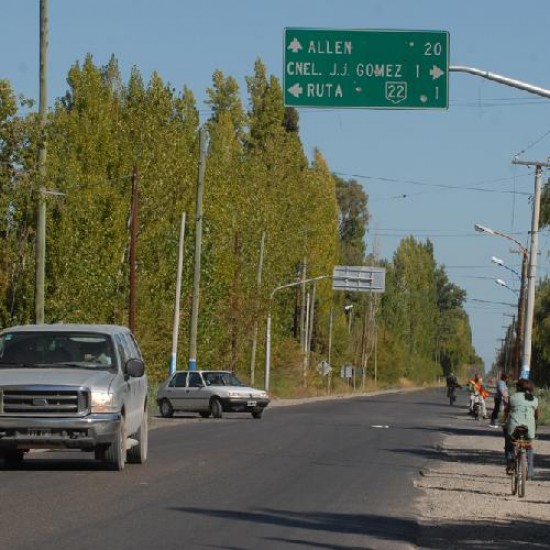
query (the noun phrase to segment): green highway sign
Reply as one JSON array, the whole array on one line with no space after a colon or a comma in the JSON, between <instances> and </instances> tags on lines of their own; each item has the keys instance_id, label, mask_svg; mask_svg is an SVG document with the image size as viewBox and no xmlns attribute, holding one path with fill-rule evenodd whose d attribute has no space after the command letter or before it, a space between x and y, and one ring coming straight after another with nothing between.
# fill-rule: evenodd
<instances>
[{"instance_id":1,"label":"green highway sign","mask_svg":"<svg viewBox=\"0 0 550 550\"><path fill-rule=\"evenodd\" d=\"M347 30L286 28L284 48L284 76L283 80L285 105L297 107L323 107L397 109L448 109L449 32L443 31L391 30Z\"/></svg>"}]
</instances>

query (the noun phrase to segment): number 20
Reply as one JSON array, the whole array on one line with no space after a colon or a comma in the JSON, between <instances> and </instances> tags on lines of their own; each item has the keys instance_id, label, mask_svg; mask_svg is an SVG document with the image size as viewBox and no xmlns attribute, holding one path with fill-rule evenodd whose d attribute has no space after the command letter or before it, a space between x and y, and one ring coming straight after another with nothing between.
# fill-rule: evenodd
<instances>
[{"instance_id":1,"label":"number 20","mask_svg":"<svg viewBox=\"0 0 550 550\"><path fill-rule=\"evenodd\" d=\"M424 55L427 56L431 56L433 55L437 56L441 55L442 51L442 47L441 43L437 42L438 43L433 43L427 42L424 46Z\"/></svg>"}]
</instances>

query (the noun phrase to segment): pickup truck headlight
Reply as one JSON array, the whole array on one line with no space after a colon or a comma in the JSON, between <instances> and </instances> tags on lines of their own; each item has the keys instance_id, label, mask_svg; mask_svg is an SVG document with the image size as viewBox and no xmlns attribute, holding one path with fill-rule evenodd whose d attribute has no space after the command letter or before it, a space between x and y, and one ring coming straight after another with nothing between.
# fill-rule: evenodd
<instances>
[{"instance_id":1,"label":"pickup truck headlight","mask_svg":"<svg viewBox=\"0 0 550 550\"><path fill-rule=\"evenodd\" d=\"M92 392L91 397L91 413L100 413L113 412L113 395L106 392Z\"/></svg>"}]
</instances>

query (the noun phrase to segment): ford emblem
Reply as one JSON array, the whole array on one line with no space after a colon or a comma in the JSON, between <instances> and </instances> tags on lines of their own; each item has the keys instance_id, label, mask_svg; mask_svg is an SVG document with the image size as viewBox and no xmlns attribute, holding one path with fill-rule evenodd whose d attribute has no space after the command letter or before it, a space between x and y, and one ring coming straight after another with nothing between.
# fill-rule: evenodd
<instances>
[{"instance_id":1,"label":"ford emblem","mask_svg":"<svg viewBox=\"0 0 550 550\"><path fill-rule=\"evenodd\" d=\"M34 398L32 402L33 406L40 407L45 407L49 404L48 403L47 399L43 398Z\"/></svg>"}]
</instances>

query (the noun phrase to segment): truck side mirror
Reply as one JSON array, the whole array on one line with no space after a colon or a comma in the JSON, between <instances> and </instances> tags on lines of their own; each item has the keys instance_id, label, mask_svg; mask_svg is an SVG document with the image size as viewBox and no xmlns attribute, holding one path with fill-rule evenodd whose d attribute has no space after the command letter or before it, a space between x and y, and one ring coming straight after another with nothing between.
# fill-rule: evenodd
<instances>
[{"instance_id":1,"label":"truck side mirror","mask_svg":"<svg viewBox=\"0 0 550 550\"><path fill-rule=\"evenodd\" d=\"M139 359L129 359L125 365L125 373L132 377L140 377L144 375L145 371L145 367L144 362Z\"/></svg>"}]
</instances>

